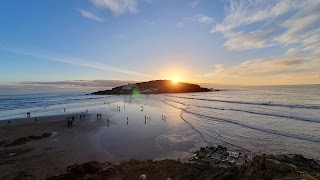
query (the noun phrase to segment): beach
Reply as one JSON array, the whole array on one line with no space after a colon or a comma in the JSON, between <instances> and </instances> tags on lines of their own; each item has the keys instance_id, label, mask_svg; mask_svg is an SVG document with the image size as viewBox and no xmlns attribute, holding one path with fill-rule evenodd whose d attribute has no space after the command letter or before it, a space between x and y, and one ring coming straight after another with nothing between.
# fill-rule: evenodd
<instances>
[{"instance_id":1,"label":"beach","mask_svg":"<svg viewBox=\"0 0 320 180\"><path fill-rule=\"evenodd\" d=\"M1 104L0 138L1 142L0 153L0 179L12 179L18 175L29 176L35 179L44 179L66 173L69 166L95 161L102 163L108 162L116 166L115 173L123 172L116 168L128 167L135 168L130 164L119 165L133 159L143 164L147 160L157 161L161 167L167 158L178 161L168 163L173 166L187 168L178 162L188 162L196 160L194 155L201 147L222 145L222 151L207 154L210 160L200 158L202 164L213 164L220 167L236 164L239 159L229 158L234 152L242 157L251 158L265 153L274 155L289 154L292 160L294 154L301 154L305 157L312 159L319 160L319 106L318 86L314 87L285 87L249 89L229 89L224 91L204 93L145 95L138 97L133 97L129 95L118 95L96 96L81 94L47 94L25 95L23 100L16 101L13 95L4 96L7 104ZM283 160L282 156L271 158L270 162L277 162ZM67 119L71 120L74 115L74 123L72 127L67 127ZM150 164L146 163L144 170L148 170ZM30 118L26 118L27 112L31 112ZM174 177L179 177L177 169ZM245 165L241 159L240 166ZM136 173L142 172L129 169ZM305 93L301 95L301 88Z\"/></svg>"},{"instance_id":2,"label":"beach","mask_svg":"<svg viewBox=\"0 0 320 180\"><path fill-rule=\"evenodd\" d=\"M40 136L45 133L51 133L50 137L39 139L34 139L18 145L0 148L0 166L1 178L8 178L22 172L26 172L31 174L38 179L42 179L65 172L66 167L76 163L80 164L90 161L106 161L114 163L132 159L140 160L155 159L167 159L165 158L187 160L192 154L192 149L198 148L203 143L198 136L199 142L194 135L188 137L188 131L193 130L179 118L174 116L179 114L175 108L163 110L145 104L124 102L118 102L111 105L103 104L104 112L100 110L102 118L96 116L97 113L84 112L76 114L37 117L37 123L33 118L11 119L9 125L8 121L2 121L0 127L0 137L8 142L12 142L19 138L34 136ZM72 127L67 127L67 119L73 116L75 117L74 123ZM166 119L162 118L164 115Z\"/></svg>"}]
</instances>

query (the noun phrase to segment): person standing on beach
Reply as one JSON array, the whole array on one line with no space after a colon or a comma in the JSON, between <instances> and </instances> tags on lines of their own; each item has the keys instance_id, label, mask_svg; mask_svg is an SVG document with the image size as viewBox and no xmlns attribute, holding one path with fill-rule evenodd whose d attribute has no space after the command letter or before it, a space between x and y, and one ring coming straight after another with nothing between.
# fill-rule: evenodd
<instances>
[{"instance_id":1,"label":"person standing on beach","mask_svg":"<svg viewBox=\"0 0 320 180\"><path fill-rule=\"evenodd\" d=\"M72 116L71 126L73 126L73 123L75 118L76 117Z\"/></svg>"}]
</instances>

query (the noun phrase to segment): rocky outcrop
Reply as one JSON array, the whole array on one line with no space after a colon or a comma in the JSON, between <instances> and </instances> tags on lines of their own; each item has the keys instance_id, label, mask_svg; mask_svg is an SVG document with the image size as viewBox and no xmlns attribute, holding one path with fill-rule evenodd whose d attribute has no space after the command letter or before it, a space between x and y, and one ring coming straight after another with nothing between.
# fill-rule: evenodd
<instances>
[{"instance_id":1,"label":"rocky outcrop","mask_svg":"<svg viewBox=\"0 0 320 180\"><path fill-rule=\"evenodd\" d=\"M53 134L51 133L44 133L40 136L34 136L34 135L26 137L23 137L16 139L10 143L7 140L5 143L5 140L2 144L2 146L7 147L13 146L20 145L24 144L30 141L49 137Z\"/></svg>"},{"instance_id":2,"label":"rocky outcrop","mask_svg":"<svg viewBox=\"0 0 320 180\"><path fill-rule=\"evenodd\" d=\"M266 154L252 156L246 155L236 152L227 151L226 147L220 146L211 146L209 147L203 147L194 153L194 157L190 159L190 163L184 163L175 160L147 161L138 161L132 160L127 162L123 162L117 165L113 165L110 163L102 163L95 161L90 162L80 165L76 164L68 167L66 174L61 175L48 178L48 180L55 180L72 179L76 180L81 179L99 180L106 179L137 179L141 174L145 174L149 179L160 180L169 178L177 180L208 179L223 180L234 179L232 180L243 179L255 180L262 179L281 179L286 178L315 179L320 178L320 166L315 160L309 159L297 154L291 155L264 155Z\"/></svg>"},{"instance_id":3,"label":"rocky outcrop","mask_svg":"<svg viewBox=\"0 0 320 180\"><path fill-rule=\"evenodd\" d=\"M244 165L247 161L251 159L251 156L245 155L238 152L235 152L227 151L227 148L219 145L217 146L203 147L199 150L194 153L194 157L189 162L194 163L208 165L216 167L221 167L226 168L234 166L240 166Z\"/></svg>"},{"instance_id":4,"label":"rocky outcrop","mask_svg":"<svg viewBox=\"0 0 320 180\"><path fill-rule=\"evenodd\" d=\"M94 95L105 95L126 94L134 94L134 92L136 92L142 94L152 94L173 93L180 93L201 92L207 92L212 91L209 89L200 87L199 85L180 82L174 82L170 80L155 80L153 81L145 82L133 84L130 84L113 88L110 90L100 91L92 93Z\"/></svg>"}]
</instances>

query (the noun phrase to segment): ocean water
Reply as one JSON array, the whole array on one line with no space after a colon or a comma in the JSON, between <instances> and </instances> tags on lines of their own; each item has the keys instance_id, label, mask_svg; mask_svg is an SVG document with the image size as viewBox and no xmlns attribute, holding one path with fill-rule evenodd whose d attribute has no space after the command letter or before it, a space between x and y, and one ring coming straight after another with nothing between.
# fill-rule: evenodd
<instances>
[{"instance_id":1,"label":"ocean water","mask_svg":"<svg viewBox=\"0 0 320 180\"><path fill-rule=\"evenodd\" d=\"M140 99L135 99L128 95L114 95L100 96L86 95L86 93L55 93L33 94L12 94L0 95L0 120L4 120L16 118L25 118L27 112L31 112L31 117L71 113L84 112L87 110L94 113L102 111L107 114L115 114L115 111L101 110L106 107L105 102L111 103L112 107L116 105L123 106L124 102L135 102L138 109L142 104L150 108L150 115L154 119L159 119L161 113L155 111L159 109L164 112L168 109L175 109L175 116L169 117L179 118L179 122L183 122L183 125L175 126L175 129L184 128L188 127L188 134L183 137L182 129L170 134L155 136L156 145L161 149L168 147L180 149L182 146L174 146L175 143L184 144L183 147L189 147L190 144L195 142L190 140L190 137L198 138L197 143L216 144L220 144L226 146L230 149L239 151L257 153L300 153L308 157L320 159L320 85L303 85L299 86L281 86L259 87L225 87L222 91L203 93L148 95L141 95ZM126 111L127 114L118 114L113 117L118 117L125 118L130 111ZM149 137L153 133L152 128L162 126L156 123L151 128ZM182 143L187 140L189 143ZM139 121L143 125L143 120ZM169 122L166 126L171 126ZM113 126L117 126L116 122Z\"/></svg>"}]
</instances>

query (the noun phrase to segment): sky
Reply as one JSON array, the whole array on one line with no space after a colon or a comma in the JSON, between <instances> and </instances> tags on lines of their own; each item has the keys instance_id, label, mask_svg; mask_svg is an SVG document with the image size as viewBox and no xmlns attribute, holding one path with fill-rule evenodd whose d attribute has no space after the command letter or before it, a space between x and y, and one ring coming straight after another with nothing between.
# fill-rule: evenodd
<instances>
[{"instance_id":1,"label":"sky","mask_svg":"<svg viewBox=\"0 0 320 180\"><path fill-rule=\"evenodd\" d=\"M0 86L8 88L20 88L33 83L37 86L47 84L56 85L67 84L72 87L78 82L91 84L97 80L115 80L121 82L142 81L177 78L181 81L196 83L206 83L226 85L279 85L302 84L320 84L320 0L177 0L59 0L53 1L37 0L29 1L3 0L0 7Z\"/></svg>"}]
</instances>

